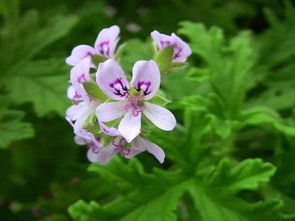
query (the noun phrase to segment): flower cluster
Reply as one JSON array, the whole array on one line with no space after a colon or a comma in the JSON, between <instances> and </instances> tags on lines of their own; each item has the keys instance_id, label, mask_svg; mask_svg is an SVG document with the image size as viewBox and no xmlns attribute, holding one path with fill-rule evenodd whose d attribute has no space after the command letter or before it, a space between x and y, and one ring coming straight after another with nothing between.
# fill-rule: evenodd
<instances>
[{"instance_id":1,"label":"flower cluster","mask_svg":"<svg viewBox=\"0 0 295 221\"><path fill-rule=\"evenodd\" d=\"M113 27L103 29L98 35L93 47L86 45L80 45L75 47L72 51L71 55L66 59L66 63L72 67L70 75L70 85L67 92L68 98L72 100L73 104L66 112L66 119L72 125L75 135L75 142L80 145L86 145L88 149L87 157L91 162L98 163L102 165L107 164L114 155L119 153L127 159L131 158L140 153L147 151L153 155L161 163L164 161L165 153L158 145L146 140L149 132L143 127L146 122L141 121L144 116L153 124L160 129L167 131L173 130L176 125L176 120L173 114L165 108L153 102L158 95L161 79L161 73L168 72L177 67L184 65L187 58L191 53L189 46L177 36L174 33L170 36L161 34L157 31L153 31L151 35L156 46L156 54L154 60L140 60L135 63L132 70L132 80L129 82L123 70L117 60L116 53L120 30L118 26L111 26Z\"/></svg>"}]
</instances>

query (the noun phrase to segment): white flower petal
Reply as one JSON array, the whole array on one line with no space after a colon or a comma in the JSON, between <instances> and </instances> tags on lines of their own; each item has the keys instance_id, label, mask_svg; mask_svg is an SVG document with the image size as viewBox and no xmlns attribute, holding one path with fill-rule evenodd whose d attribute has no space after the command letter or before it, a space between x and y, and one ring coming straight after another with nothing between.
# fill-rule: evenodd
<instances>
[{"instance_id":1,"label":"white flower petal","mask_svg":"<svg viewBox=\"0 0 295 221\"><path fill-rule=\"evenodd\" d=\"M125 109L126 102L122 101L123 102L107 102L100 105L96 108L96 115L99 121L106 122L108 122L116 119L121 117L127 112Z\"/></svg>"},{"instance_id":2,"label":"white flower petal","mask_svg":"<svg viewBox=\"0 0 295 221\"><path fill-rule=\"evenodd\" d=\"M142 146L138 147L133 147L133 146L130 148L129 149L130 152L128 154L124 155L125 158L130 159L139 154L145 151L145 148L141 147Z\"/></svg>"},{"instance_id":3,"label":"white flower petal","mask_svg":"<svg viewBox=\"0 0 295 221\"><path fill-rule=\"evenodd\" d=\"M159 51L166 47L170 45L173 45L174 44L174 40L171 36L164 34L162 34L157 31L153 31L152 33L151 31L151 36L154 41L155 42L157 47Z\"/></svg>"},{"instance_id":4,"label":"white flower petal","mask_svg":"<svg viewBox=\"0 0 295 221\"><path fill-rule=\"evenodd\" d=\"M80 102L79 104L73 105L67 109L66 114L66 118L71 121L74 122L74 128L82 128L83 125L85 121L91 113L93 110L91 109L89 104L85 102Z\"/></svg>"},{"instance_id":5,"label":"white flower petal","mask_svg":"<svg viewBox=\"0 0 295 221\"><path fill-rule=\"evenodd\" d=\"M168 131L173 130L176 125L176 120L173 114L168 110L158 105L153 104L146 102L145 102L143 106L144 111L143 112L146 117L153 123L158 127L163 130Z\"/></svg>"},{"instance_id":6,"label":"white flower petal","mask_svg":"<svg viewBox=\"0 0 295 221\"><path fill-rule=\"evenodd\" d=\"M145 149L150 153L161 163L163 163L164 162L165 154L163 150L157 145L149 141L144 139L139 136L133 142L135 146L141 147Z\"/></svg>"},{"instance_id":7,"label":"white flower petal","mask_svg":"<svg viewBox=\"0 0 295 221\"><path fill-rule=\"evenodd\" d=\"M126 95L128 94L128 90L129 86L128 82L123 70L117 62L111 59L108 59L108 60L102 63L100 63L96 74L96 79L97 83L101 89L106 95L112 99L118 100L122 100L126 99Z\"/></svg>"},{"instance_id":8,"label":"white flower petal","mask_svg":"<svg viewBox=\"0 0 295 221\"><path fill-rule=\"evenodd\" d=\"M186 58L192 54L190 53L192 53L190 48L189 45L176 35L177 34L172 33L172 38L174 38L174 43L175 41L174 48L174 55L173 60L179 62L184 62L188 59Z\"/></svg>"},{"instance_id":9,"label":"white flower petal","mask_svg":"<svg viewBox=\"0 0 295 221\"><path fill-rule=\"evenodd\" d=\"M100 165L104 165L108 163L117 152L115 150L116 147L111 144L110 144L106 147L102 148L98 154L97 155L96 162L100 164Z\"/></svg>"},{"instance_id":10,"label":"white flower petal","mask_svg":"<svg viewBox=\"0 0 295 221\"><path fill-rule=\"evenodd\" d=\"M85 139L81 137L76 135L74 138L75 143L79 145L86 145L87 144Z\"/></svg>"},{"instance_id":11,"label":"white flower petal","mask_svg":"<svg viewBox=\"0 0 295 221\"><path fill-rule=\"evenodd\" d=\"M149 61L138 61L134 64L132 72L133 74L131 85L139 91L144 95L144 99L147 100L151 99L157 92L159 90L160 84L160 72L158 67L155 61L151 60Z\"/></svg>"},{"instance_id":12,"label":"white flower petal","mask_svg":"<svg viewBox=\"0 0 295 221\"><path fill-rule=\"evenodd\" d=\"M113 58L116 47L119 40L119 38L120 28L116 25L115 25L108 28L102 29L99 33L95 42L95 48L97 52L101 55L109 58Z\"/></svg>"},{"instance_id":13,"label":"white flower petal","mask_svg":"<svg viewBox=\"0 0 295 221\"><path fill-rule=\"evenodd\" d=\"M80 63L74 66L71 70L70 75L70 79L72 84L81 84L89 81L90 79L89 70L91 65L89 59L82 59Z\"/></svg>"},{"instance_id":14,"label":"white flower petal","mask_svg":"<svg viewBox=\"0 0 295 221\"><path fill-rule=\"evenodd\" d=\"M140 113L136 116L133 115L132 111L128 111L123 118L120 123L118 129L120 133L126 140L129 144L140 132L141 126L141 113Z\"/></svg>"},{"instance_id":15,"label":"white flower petal","mask_svg":"<svg viewBox=\"0 0 295 221\"><path fill-rule=\"evenodd\" d=\"M74 48L73 49L70 56L66 58L66 63L69 65L74 66L78 64L84 59L91 56L91 55L95 54L95 49L87 45L79 45Z\"/></svg>"}]
</instances>

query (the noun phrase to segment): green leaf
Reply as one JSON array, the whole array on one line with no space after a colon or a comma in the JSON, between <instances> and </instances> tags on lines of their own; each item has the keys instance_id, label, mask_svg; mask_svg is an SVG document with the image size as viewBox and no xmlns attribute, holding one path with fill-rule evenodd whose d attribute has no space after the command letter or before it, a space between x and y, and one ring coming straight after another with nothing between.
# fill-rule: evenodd
<instances>
[{"instance_id":1,"label":"green leaf","mask_svg":"<svg viewBox=\"0 0 295 221\"><path fill-rule=\"evenodd\" d=\"M212 187L223 188L227 193L236 193L242 190L257 190L259 183L267 183L272 175L275 173L275 168L272 164L268 163L264 163L261 159L248 159L243 161L233 168L231 168L229 160L225 159L225 160L221 161L215 171L210 178L210 183Z\"/></svg>"},{"instance_id":2,"label":"green leaf","mask_svg":"<svg viewBox=\"0 0 295 221\"><path fill-rule=\"evenodd\" d=\"M241 114L241 121L242 125L240 126L250 126L248 125L255 126L260 126L269 125L276 129L278 131L284 133L289 136L295 136L295 128L286 124L276 112L269 108L268 107L258 106L259 107L255 107L244 110Z\"/></svg>"},{"instance_id":3,"label":"green leaf","mask_svg":"<svg viewBox=\"0 0 295 221\"><path fill-rule=\"evenodd\" d=\"M160 90L159 90L157 94L150 100L150 102L161 106L164 106L171 102L166 96L164 92Z\"/></svg>"},{"instance_id":4,"label":"green leaf","mask_svg":"<svg viewBox=\"0 0 295 221\"><path fill-rule=\"evenodd\" d=\"M122 65L123 69L127 72L130 72L135 62L139 60L150 60L153 54L153 50L151 46L150 42L146 42L136 39L133 40L131 40L127 41L123 51L121 57L120 55L120 60L119 60Z\"/></svg>"},{"instance_id":5,"label":"green leaf","mask_svg":"<svg viewBox=\"0 0 295 221\"><path fill-rule=\"evenodd\" d=\"M92 221L98 219L95 217L93 217L88 214L90 214L94 211L100 208L99 204L95 203L97 202L92 201L88 204L82 200L80 200L75 203L68 208L68 211L72 218L77 221Z\"/></svg>"},{"instance_id":6,"label":"green leaf","mask_svg":"<svg viewBox=\"0 0 295 221\"><path fill-rule=\"evenodd\" d=\"M251 204L233 197L228 196L220 197L217 192L205 189L201 186L196 185L194 189L190 191L193 199L201 215L203 221L260 221L260 220L275 221L281 220L280 210L282 207L282 201L262 202L253 203Z\"/></svg>"},{"instance_id":7,"label":"green leaf","mask_svg":"<svg viewBox=\"0 0 295 221\"><path fill-rule=\"evenodd\" d=\"M129 220L146 221L150 220L152 215L154 221L176 221L177 217L175 211L179 203L180 198L187 187L187 184L179 177L178 173L170 173L159 170L155 170L153 174L148 174L144 172L142 167L137 160L132 160L127 164L124 163L117 157L112 160L112 162L104 167L96 165L90 165L89 170L99 174L109 185L113 185L116 189L121 191L116 191L116 199L109 203L104 205L100 205L94 202L90 202L89 204L80 201L72 205L69 209L70 214L76 221L95 220L125 221Z\"/></svg>"},{"instance_id":8,"label":"green leaf","mask_svg":"<svg viewBox=\"0 0 295 221\"><path fill-rule=\"evenodd\" d=\"M217 221L215 220L224 221L251 221L260 220L277 221L281 217L280 210L282 206L282 202L278 201L263 201L252 203L248 202L237 197L235 194L243 190L256 190L260 183L268 182L270 178L274 173L275 169L270 163L264 163L259 159L251 159L243 161L233 168L230 165L230 161L225 159L216 167L216 169L206 174L202 183L196 180L189 191L194 201L195 205L200 213L203 221Z\"/></svg>"},{"instance_id":9,"label":"green leaf","mask_svg":"<svg viewBox=\"0 0 295 221\"><path fill-rule=\"evenodd\" d=\"M116 51L115 59L117 60L121 60L120 59L123 54L126 47L126 43L122 43L124 44L119 45L118 49Z\"/></svg>"},{"instance_id":10,"label":"green leaf","mask_svg":"<svg viewBox=\"0 0 295 221\"><path fill-rule=\"evenodd\" d=\"M280 19L276 16L276 12L267 8L264 11L265 16L269 24L270 28L266 30L262 34L257 37L256 41L259 51L259 58L256 73L257 76L262 76L259 83L266 89L257 94L250 99L251 104L268 106L273 109L280 110L284 110L293 108L295 104L295 92L294 88L295 84L294 78L295 66L294 60L295 48L295 29L293 28L295 25L295 12L294 3L292 6L291 1L284 1L285 5L282 15L285 19ZM276 43L280 41L280 45Z\"/></svg>"},{"instance_id":11,"label":"green leaf","mask_svg":"<svg viewBox=\"0 0 295 221\"><path fill-rule=\"evenodd\" d=\"M173 187L175 188L170 188L160 194L151 200L145 203L140 205L134 210L127 214L119 220L122 221L136 220L141 221L150 221L152 216L154 221L176 221L177 217L175 213L174 212L176 209L178 205L179 201L179 199L183 193L183 188L178 186Z\"/></svg>"},{"instance_id":12,"label":"green leaf","mask_svg":"<svg viewBox=\"0 0 295 221\"><path fill-rule=\"evenodd\" d=\"M90 97L97 99L103 102L104 100L105 102L108 98L105 94L105 93L101 91L101 90L98 86L97 84L89 82L85 82L87 83L83 83L84 88Z\"/></svg>"},{"instance_id":13,"label":"green leaf","mask_svg":"<svg viewBox=\"0 0 295 221\"><path fill-rule=\"evenodd\" d=\"M201 59L201 65L190 74L190 79L196 77L196 81L199 81L200 75L205 79L207 79L203 76L209 76L208 81L211 87L211 91L215 93L223 116L218 117L235 119L241 109L246 91L248 87L247 82L252 73L251 70L255 60L254 51L251 43L251 35L247 32L242 32L230 40L226 40L221 29L216 27L213 27L208 30L201 24L196 24L189 22L182 22L179 32L189 38L193 54L198 55Z\"/></svg>"},{"instance_id":14,"label":"green leaf","mask_svg":"<svg viewBox=\"0 0 295 221\"><path fill-rule=\"evenodd\" d=\"M68 68L64 64L63 59L53 59L49 60L42 60L33 62L29 62L22 66L8 78L6 78L4 82L8 90L8 96L15 104L20 104L28 102L32 102L38 116L43 116L48 113L53 111L58 113L62 116L64 116L64 113L70 102L68 100L66 96L66 90L68 86L68 74L67 76Z\"/></svg>"},{"instance_id":15,"label":"green leaf","mask_svg":"<svg viewBox=\"0 0 295 221\"><path fill-rule=\"evenodd\" d=\"M63 116L66 109L69 103L66 98L66 90L69 70L64 63L64 58L59 58L33 60L42 50L66 35L77 22L77 16L51 16L49 20L46 24L42 24L37 11L31 10L22 17L17 20L16 25L13 29L9 29L3 37L1 44L0 59L1 84L4 85L8 92L8 96L13 103L20 104L28 102L32 102L38 116L43 116L50 112L56 112Z\"/></svg>"},{"instance_id":16,"label":"green leaf","mask_svg":"<svg viewBox=\"0 0 295 221\"><path fill-rule=\"evenodd\" d=\"M32 35L31 38L26 46L28 50L23 54L27 55L22 59L30 59L32 58L43 49L68 34L71 29L78 21L77 17L72 15L68 16L64 15L59 15L51 18L48 22L47 26Z\"/></svg>"},{"instance_id":17,"label":"green leaf","mask_svg":"<svg viewBox=\"0 0 295 221\"><path fill-rule=\"evenodd\" d=\"M6 109L1 107L0 110L0 148L4 148L8 147L11 142L24 139L29 138L34 136L34 131L32 125L29 123L23 122L21 121L24 116L24 112L20 111Z\"/></svg>"}]
</instances>

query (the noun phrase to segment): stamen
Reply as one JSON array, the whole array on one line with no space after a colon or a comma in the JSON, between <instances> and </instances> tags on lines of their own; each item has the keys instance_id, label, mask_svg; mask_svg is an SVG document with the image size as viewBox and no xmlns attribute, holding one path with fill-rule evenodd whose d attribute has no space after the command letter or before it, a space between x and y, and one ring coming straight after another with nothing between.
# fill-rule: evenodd
<instances>
[{"instance_id":1,"label":"stamen","mask_svg":"<svg viewBox=\"0 0 295 221\"><path fill-rule=\"evenodd\" d=\"M129 154L130 153L130 149L124 147L124 146L126 142L127 141L123 138L121 138L119 142L118 143L117 145L115 141L116 140L112 140L112 144L116 147L114 150L116 152L121 152L121 154L125 156Z\"/></svg>"},{"instance_id":2,"label":"stamen","mask_svg":"<svg viewBox=\"0 0 295 221\"><path fill-rule=\"evenodd\" d=\"M143 112L143 108L138 104L141 98L139 97L141 96L137 96L132 98L130 97L128 97L129 104L125 105L124 109L127 110L131 108L132 110L132 112L133 116L137 117L139 114L139 113Z\"/></svg>"}]
</instances>

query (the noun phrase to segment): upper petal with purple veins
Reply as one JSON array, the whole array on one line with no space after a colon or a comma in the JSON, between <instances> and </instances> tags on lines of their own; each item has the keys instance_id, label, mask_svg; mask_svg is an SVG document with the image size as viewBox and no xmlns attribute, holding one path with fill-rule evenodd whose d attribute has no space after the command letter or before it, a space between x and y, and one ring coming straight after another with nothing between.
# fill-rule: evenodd
<instances>
[{"instance_id":1,"label":"upper petal with purple veins","mask_svg":"<svg viewBox=\"0 0 295 221\"><path fill-rule=\"evenodd\" d=\"M152 60L148 61L138 61L134 64L132 73L133 73L132 81L131 82L131 86L133 87L143 95L145 100L149 100L150 99L158 92L160 85L160 72L158 67L156 63Z\"/></svg>"},{"instance_id":2,"label":"upper petal with purple veins","mask_svg":"<svg viewBox=\"0 0 295 221\"><path fill-rule=\"evenodd\" d=\"M176 35L177 34L172 33L172 38L174 38L174 43L175 41L174 48L174 52L173 59L176 61L181 62L185 62L186 60L191 54L192 53L190 48L189 45Z\"/></svg>"},{"instance_id":3,"label":"upper petal with purple veins","mask_svg":"<svg viewBox=\"0 0 295 221\"><path fill-rule=\"evenodd\" d=\"M81 101L82 99L82 95L79 93L77 91L74 86L72 86L72 85L68 87L67 92L67 97L72 100L77 101Z\"/></svg>"},{"instance_id":4,"label":"upper petal with purple veins","mask_svg":"<svg viewBox=\"0 0 295 221\"><path fill-rule=\"evenodd\" d=\"M152 33L151 31L151 36L156 44L156 45L159 51L160 50L161 50L166 47L174 44L174 40L171 36L159 33L158 31L153 31Z\"/></svg>"},{"instance_id":5,"label":"upper petal with purple veins","mask_svg":"<svg viewBox=\"0 0 295 221\"><path fill-rule=\"evenodd\" d=\"M103 92L109 97L116 100L121 100L126 99L126 95L128 95L129 84L128 83L125 75L124 72L120 66L117 62L111 59L108 60L102 63L100 63L96 74L96 79L97 83Z\"/></svg>"},{"instance_id":6,"label":"upper petal with purple veins","mask_svg":"<svg viewBox=\"0 0 295 221\"><path fill-rule=\"evenodd\" d=\"M72 84L79 84L84 83L89 81L90 77L89 73L90 67L90 61L87 59L83 59L80 63L76 65L71 69L70 78Z\"/></svg>"},{"instance_id":7,"label":"upper petal with purple veins","mask_svg":"<svg viewBox=\"0 0 295 221\"><path fill-rule=\"evenodd\" d=\"M118 26L114 25L109 28L102 29L98 35L96 40L95 42L95 46L94 46L97 53L108 58L114 58L114 56L117 44L119 40L119 36L120 30Z\"/></svg>"},{"instance_id":8,"label":"upper petal with purple veins","mask_svg":"<svg viewBox=\"0 0 295 221\"><path fill-rule=\"evenodd\" d=\"M69 92L70 92L69 95L72 95L72 99L75 100L81 100L88 101L89 99L89 97L82 84L89 81L90 79L89 71L90 67L90 61L87 59L85 59L71 69L70 80L72 84L72 87ZM74 88L74 92L73 90Z\"/></svg>"},{"instance_id":9,"label":"upper petal with purple veins","mask_svg":"<svg viewBox=\"0 0 295 221\"><path fill-rule=\"evenodd\" d=\"M74 66L80 63L82 59L89 58L89 61L91 55L95 54L95 49L87 45L78 45L80 46L76 46L72 51L70 56L66 58L66 63L72 66Z\"/></svg>"},{"instance_id":10,"label":"upper petal with purple veins","mask_svg":"<svg viewBox=\"0 0 295 221\"><path fill-rule=\"evenodd\" d=\"M176 35L177 34L172 33L171 36L159 33L158 31L153 31L151 34L151 35L153 39L156 44L157 48L159 51L163 49L168 46L173 46L174 49L173 60L179 62L185 62L187 58L187 57L191 55L191 50L189 46L189 45Z\"/></svg>"}]
</instances>

